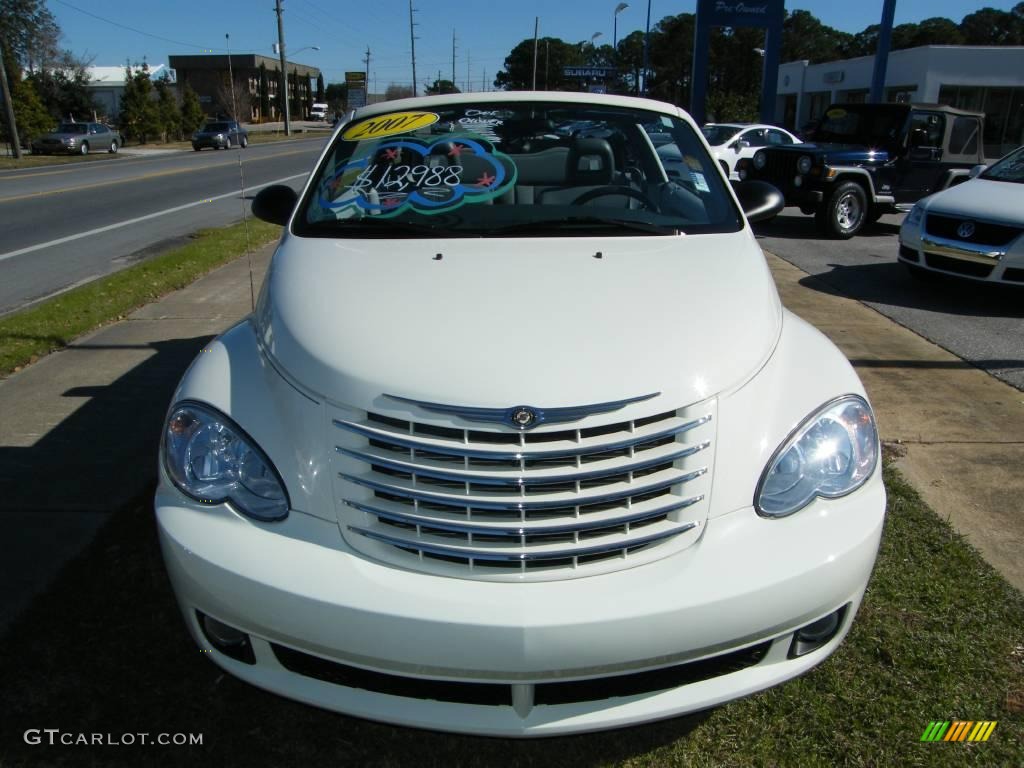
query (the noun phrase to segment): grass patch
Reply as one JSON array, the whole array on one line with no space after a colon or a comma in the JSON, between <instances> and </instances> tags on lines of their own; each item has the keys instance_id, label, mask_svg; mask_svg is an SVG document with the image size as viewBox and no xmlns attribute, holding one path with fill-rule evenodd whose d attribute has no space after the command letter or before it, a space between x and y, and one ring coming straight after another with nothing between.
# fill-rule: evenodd
<instances>
[{"instance_id":1,"label":"grass patch","mask_svg":"<svg viewBox=\"0 0 1024 768\"><path fill-rule=\"evenodd\" d=\"M25 153L19 161L9 156L0 157L0 170L31 168L62 164L78 163L112 159L120 157L122 155L105 152L94 152L87 155L45 155Z\"/></svg>"},{"instance_id":2,"label":"grass patch","mask_svg":"<svg viewBox=\"0 0 1024 768\"><path fill-rule=\"evenodd\" d=\"M611 732L527 742L446 735L365 722L314 709L262 692L226 675L203 658L186 633L163 571L148 501L118 513L85 554L69 565L52 589L30 608L0 646L0 765L153 764L428 766L818 766L1024 766L1022 695L1024 691L1024 599L922 502L894 471L888 468L889 516L878 563L867 596L847 641L826 663L798 680L700 715ZM29 727L91 733L164 732L203 733L202 747L49 747L24 745L21 734ZM919 739L930 719L999 720L990 741L978 744L922 744Z\"/></svg>"},{"instance_id":3,"label":"grass patch","mask_svg":"<svg viewBox=\"0 0 1024 768\"><path fill-rule=\"evenodd\" d=\"M186 245L59 295L31 308L0 318L0 375L5 375L43 355L66 346L71 340L108 322L123 318L127 313L168 293L186 286L202 275L244 253L248 245L244 225L240 223L225 228L201 231ZM280 236L281 227L257 220L248 220L249 242L254 249Z\"/></svg>"},{"instance_id":4,"label":"grass patch","mask_svg":"<svg viewBox=\"0 0 1024 768\"><path fill-rule=\"evenodd\" d=\"M248 137L249 144L271 143L281 141L310 140L317 139L326 140L330 135L329 131L314 132L308 131L299 133L293 130L292 135L288 136L283 131L279 132L249 132ZM128 149L169 149L192 150L191 141L175 141L177 142L137 144L126 145ZM204 149L203 151L217 151Z\"/></svg>"}]
</instances>

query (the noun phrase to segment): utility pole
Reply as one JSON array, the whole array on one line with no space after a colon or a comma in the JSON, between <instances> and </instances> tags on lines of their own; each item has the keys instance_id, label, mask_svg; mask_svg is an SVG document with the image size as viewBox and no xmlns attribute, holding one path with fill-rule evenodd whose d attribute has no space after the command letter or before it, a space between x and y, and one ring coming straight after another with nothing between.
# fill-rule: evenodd
<instances>
[{"instance_id":1,"label":"utility pole","mask_svg":"<svg viewBox=\"0 0 1024 768\"><path fill-rule=\"evenodd\" d=\"M648 0L647 7L645 34L643 42L643 59L642 64L643 68L642 83L639 95L646 96L649 64L649 46L650 22L651 2Z\"/></svg>"},{"instance_id":2,"label":"utility pole","mask_svg":"<svg viewBox=\"0 0 1024 768\"><path fill-rule=\"evenodd\" d=\"M467 51L467 75L466 88L467 92L472 92L471 63L470 51Z\"/></svg>"},{"instance_id":3,"label":"utility pole","mask_svg":"<svg viewBox=\"0 0 1024 768\"><path fill-rule=\"evenodd\" d=\"M412 82L413 96L417 96L416 56L415 58L415 39L414 30L415 24L413 18L414 9L413 8L412 0L409 0L409 19L410 31L411 53L412 75Z\"/></svg>"},{"instance_id":4,"label":"utility pole","mask_svg":"<svg viewBox=\"0 0 1024 768\"><path fill-rule=\"evenodd\" d=\"M487 85L486 68L482 68L482 73L481 90L487 92L489 89Z\"/></svg>"},{"instance_id":5,"label":"utility pole","mask_svg":"<svg viewBox=\"0 0 1024 768\"><path fill-rule=\"evenodd\" d=\"M456 35L455 30L453 27L452 38L452 76L451 81L454 88L456 80Z\"/></svg>"},{"instance_id":6,"label":"utility pole","mask_svg":"<svg viewBox=\"0 0 1024 768\"><path fill-rule=\"evenodd\" d=\"M370 75L370 69L371 51L369 46L367 46L366 53L364 60L365 68L365 80L367 91L367 97L369 93Z\"/></svg>"},{"instance_id":7,"label":"utility pole","mask_svg":"<svg viewBox=\"0 0 1024 768\"><path fill-rule=\"evenodd\" d=\"M6 55L6 44L0 39L0 88L2 92L9 134L11 138L13 155L16 160L20 160L22 156L11 94L8 82L5 63L7 59Z\"/></svg>"},{"instance_id":8,"label":"utility pole","mask_svg":"<svg viewBox=\"0 0 1024 768\"><path fill-rule=\"evenodd\" d=\"M534 51L533 52L532 86L530 89L536 91L537 61L538 55L538 43L539 21L539 17L535 17Z\"/></svg>"},{"instance_id":9,"label":"utility pole","mask_svg":"<svg viewBox=\"0 0 1024 768\"><path fill-rule=\"evenodd\" d=\"M279 48L280 68L280 82L279 86L280 96L283 108L284 128L285 135L291 136L290 125L289 103L287 85L287 77L285 44L282 13L281 0L275 0L276 6Z\"/></svg>"}]
</instances>

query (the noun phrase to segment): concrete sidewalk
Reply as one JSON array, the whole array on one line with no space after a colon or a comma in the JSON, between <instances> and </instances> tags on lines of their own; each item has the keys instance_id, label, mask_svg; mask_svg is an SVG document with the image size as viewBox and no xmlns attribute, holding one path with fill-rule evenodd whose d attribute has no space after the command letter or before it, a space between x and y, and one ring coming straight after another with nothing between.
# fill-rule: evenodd
<instances>
[{"instance_id":1,"label":"concrete sidewalk","mask_svg":"<svg viewBox=\"0 0 1024 768\"><path fill-rule=\"evenodd\" d=\"M153 482L162 420L181 374L205 343L250 312L248 260L243 257L115 323L75 341L68 349L50 355L0 383L0 558L4 587L0 594L0 632L52 579L65 561L81 551L113 511L139 497ZM257 250L252 259L257 292L274 245Z\"/></svg>"},{"instance_id":2,"label":"concrete sidewalk","mask_svg":"<svg viewBox=\"0 0 1024 768\"><path fill-rule=\"evenodd\" d=\"M0 594L0 632L51 581L65 561L83 549L112 511L139 497L153 482L161 423L180 374L205 343L251 311L247 258L241 258L121 321L76 341L69 349L46 357L0 384L0 561L4 566L4 589ZM785 305L827 333L851 359L864 381L878 415L882 439L906 450L898 465L941 517L949 519L1013 585L1024 590L1024 520L1020 499L1024 488L1019 469L1024 463L1024 394L1002 383L857 302L842 296L779 258L767 256ZM252 258L257 291L274 245L262 249Z\"/></svg>"}]
</instances>

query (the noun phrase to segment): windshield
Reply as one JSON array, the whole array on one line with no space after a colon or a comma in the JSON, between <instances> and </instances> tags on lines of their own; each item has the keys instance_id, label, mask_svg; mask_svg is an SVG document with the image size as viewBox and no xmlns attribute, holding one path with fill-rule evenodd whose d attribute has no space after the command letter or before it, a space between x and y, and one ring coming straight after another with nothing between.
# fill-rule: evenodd
<instances>
[{"instance_id":1,"label":"windshield","mask_svg":"<svg viewBox=\"0 0 1024 768\"><path fill-rule=\"evenodd\" d=\"M60 133L83 134L87 133L87 125L78 123L68 123L66 124L62 124L58 127L57 132Z\"/></svg>"},{"instance_id":2,"label":"windshield","mask_svg":"<svg viewBox=\"0 0 1024 768\"><path fill-rule=\"evenodd\" d=\"M821 142L828 142L892 146L898 144L901 133L908 114L906 108L877 105L846 105L828 109L820 124L813 132L813 140Z\"/></svg>"},{"instance_id":3,"label":"windshield","mask_svg":"<svg viewBox=\"0 0 1024 768\"><path fill-rule=\"evenodd\" d=\"M1024 183L1024 146L1002 158L981 174L981 178L992 180L1019 183Z\"/></svg>"},{"instance_id":4,"label":"windshield","mask_svg":"<svg viewBox=\"0 0 1024 768\"><path fill-rule=\"evenodd\" d=\"M204 126L202 130L205 132L221 132L229 130L230 128L229 124L225 122L219 122L215 123L211 123Z\"/></svg>"},{"instance_id":5,"label":"windshield","mask_svg":"<svg viewBox=\"0 0 1024 768\"><path fill-rule=\"evenodd\" d=\"M341 130L315 174L296 216L292 231L302 236L399 237L634 235L737 231L744 225L718 171L700 143L695 131L680 118L647 111L596 104L439 101L429 110L400 110L354 121Z\"/></svg>"},{"instance_id":6,"label":"windshield","mask_svg":"<svg viewBox=\"0 0 1024 768\"><path fill-rule=\"evenodd\" d=\"M734 125L723 125L709 124L704 126L701 130L707 141L712 146L716 146L724 144L728 142L742 130L742 126Z\"/></svg>"}]
</instances>

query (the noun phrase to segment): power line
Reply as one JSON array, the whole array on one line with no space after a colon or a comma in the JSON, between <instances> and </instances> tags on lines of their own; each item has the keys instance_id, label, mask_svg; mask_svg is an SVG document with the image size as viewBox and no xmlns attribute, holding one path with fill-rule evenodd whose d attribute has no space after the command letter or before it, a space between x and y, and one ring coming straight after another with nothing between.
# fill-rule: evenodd
<instances>
[{"instance_id":1,"label":"power line","mask_svg":"<svg viewBox=\"0 0 1024 768\"><path fill-rule=\"evenodd\" d=\"M63 0L54 0L54 2L72 9L103 22L125 30L130 31L143 36L180 46L196 49L209 52L222 51L227 49L184 42L167 38L140 30L120 23L85 10Z\"/></svg>"}]
</instances>

